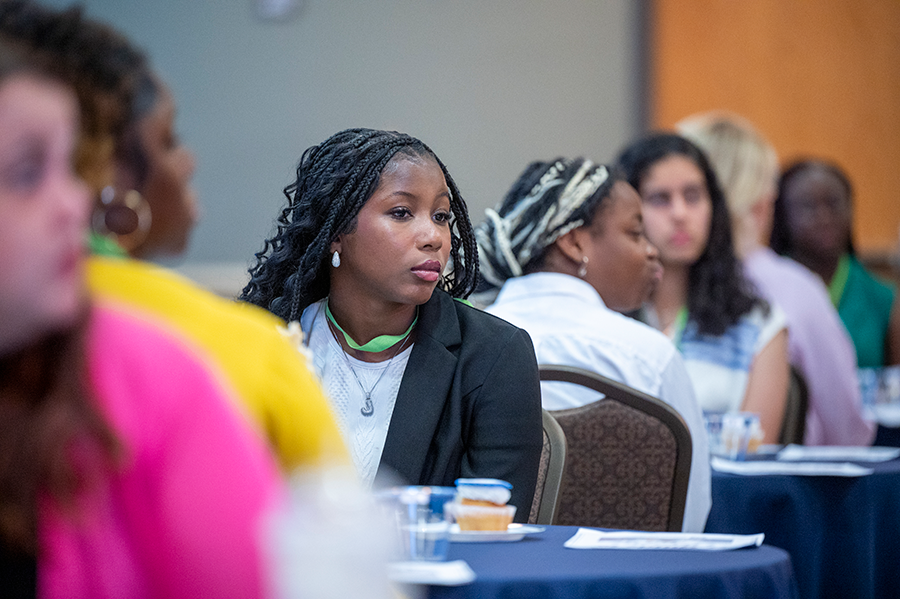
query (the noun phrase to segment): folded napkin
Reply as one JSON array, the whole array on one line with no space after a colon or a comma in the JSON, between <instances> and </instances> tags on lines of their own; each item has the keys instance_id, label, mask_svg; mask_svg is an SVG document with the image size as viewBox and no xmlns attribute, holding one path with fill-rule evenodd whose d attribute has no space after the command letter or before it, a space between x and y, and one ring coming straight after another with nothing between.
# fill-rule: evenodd
<instances>
[{"instance_id":1,"label":"folded napkin","mask_svg":"<svg viewBox=\"0 0 900 599\"><path fill-rule=\"evenodd\" d=\"M395 582L410 584L424 584L446 586L457 586L470 583L475 580L476 576L474 572L464 560L456 560L448 562L411 561L390 563L388 573L390 579Z\"/></svg>"},{"instance_id":2,"label":"folded napkin","mask_svg":"<svg viewBox=\"0 0 900 599\"><path fill-rule=\"evenodd\" d=\"M580 527L575 535L564 543L566 548L587 549L662 549L666 550L687 549L711 551L729 550L744 547L752 547L761 545L765 534L745 535L698 533L624 531L608 532Z\"/></svg>"},{"instance_id":3,"label":"folded napkin","mask_svg":"<svg viewBox=\"0 0 900 599\"><path fill-rule=\"evenodd\" d=\"M892 460L900 456L900 448L882 447L834 446L805 446L792 444L781 450L777 456L777 460L794 461L848 461L879 462Z\"/></svg>"},{"instance_id":4,"label":"folded napkin","mask_svg":"<svg viewBox=\"0 0 900 599\"><path fill-rule=\"evenodd\" d=\"M841 476L852 477L869 475L873 473L873 469L849 463L811 462L765 461L732 461L713 456L711 460L712 469L722 472L744 475L767 475L771 474L790 475L823 476Z\"/></svg>"}]
</instances>

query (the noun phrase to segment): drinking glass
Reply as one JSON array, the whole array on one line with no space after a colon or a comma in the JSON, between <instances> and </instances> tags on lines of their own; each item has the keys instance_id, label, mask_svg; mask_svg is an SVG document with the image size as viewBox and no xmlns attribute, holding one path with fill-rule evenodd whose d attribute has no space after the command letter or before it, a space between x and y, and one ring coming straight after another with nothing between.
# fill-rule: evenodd
<instances>
[{"instance_id":1,"label":"drinking glass","mask_svg":"<svg viewBox=\"0 0 900 599\"><path fill-rule=\"evenodd\" d=\"M392 488L381 492L378 497L393 521L401 560L408 561L442 561L446 559L449 547L449 523L444 514L444 505L455 497L456 491L454 487L424 486L407 486Z\"/></svg>"}]
</instances>

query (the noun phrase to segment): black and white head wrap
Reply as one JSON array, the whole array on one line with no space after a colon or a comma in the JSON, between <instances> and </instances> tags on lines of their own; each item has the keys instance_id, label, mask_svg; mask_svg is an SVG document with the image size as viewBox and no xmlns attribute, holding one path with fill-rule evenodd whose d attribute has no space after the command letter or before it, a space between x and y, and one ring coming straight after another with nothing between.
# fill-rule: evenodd
<instances>
[{"instance_id":1,"label":"black and white head wrap","mask_svg":"<svg viewBox=\"0 0 900 599\"><path fill-rule=\"evenodd\" d=\"M573 159L559 158L552 162L536 162L529 165L513 186L498 209L486 209L486 219L475 231L479 251L481 276L492 287L500 287L507 279L522 275L529 263L543 255L545 250L566 233L589 222L594 209L608 192L612 184L609 168L581 158Z\"/></svg>"}]
</instances>

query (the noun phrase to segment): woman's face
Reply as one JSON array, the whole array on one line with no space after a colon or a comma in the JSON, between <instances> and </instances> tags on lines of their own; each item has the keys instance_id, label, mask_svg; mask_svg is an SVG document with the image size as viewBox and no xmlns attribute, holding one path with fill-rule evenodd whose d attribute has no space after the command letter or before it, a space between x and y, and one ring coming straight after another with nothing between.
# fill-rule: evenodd
<instances>
[{"instance_id":1,"label":"woman's face","mask_svg":"<svg viewBox=\"0 0 900 599\"><path fill-rule=\"evenodd\" d=\"M658 248L660 258L664 266L689 266L696 262L704 252L708 242L712 216L712 203L703 172L691 159L681 155L670 155L660 160L649 168L640 183L639 193L642 199L644 224L649 241Z\"/></svg>"},{"instance_id":2,"label":"woman's face","mask_svg":"<svg viewBox=\"0 0 900 599\"><path fill-rule=\"evenodd\" d=\"M143 258L180 254L186 249L190 234L198 218L197 198L190 182L195 169L194 155L179 141L174 131L175 107L173 98L167 87L160 83L160 91L156 106L137 124L137 136L147 161L147 178L139 191L150 205L152 222L147 239L132 253Z\"/></svg>"},{"instance_id":3,"label":"woman's face","mask_svg":"<svg viewBox=\"0 0 900 599\"><path fill-rule=\"evenodd\" d=\"M448 260L451 246L450 220L451 216L449 190L442 171L433 158L398 155L383 170L378 187L359 212L355 230L340 236L330 249L340 251L341 265L331 270L331 293L346 293L391 304L419 305L428 301Z\"/></svg>"},{"instance_id":4,"label":"woman's face","mask_svg":"<svg viewBox=\"0 0 900 599\"><path fill-rule=\"evenodd\" d=\"M795 250L822 258L836 259L846 252L849 244L851 224L851 204L845 188L837 177L825 168L812 167L792 177L783 192L787 221Z\"/></svg>"},{"instance_id":5,"label":"woman's face","mask_svg":"<svg viewBox=\"0 0 900 599\"><path fill-rule=\"evenodd\" d=\"M74 95L66 87L33 76L13 75L0 86L0 282L0 352L11 351L29 344L43 335L73 322L83 302L82 274L81 268L90 204L87 188L73 173L72 157L77 135L77 104Z\"/></svg>"},{"instance_id":6,"label":"woman's face","mask_svg":"<svg viewBox=\"0 0 900 599\"><path fill-rule=\"evenodd\" d=\"M618 181L613 186L607 206L597 213L591 224L584 228L588 234L582 242L588 261L585 280L593 286L611 309L625 312L637 309L648 299L661 273L657 250L645 236L640 197L631 185L623 181Z\"/></svg>"}]
</instances>

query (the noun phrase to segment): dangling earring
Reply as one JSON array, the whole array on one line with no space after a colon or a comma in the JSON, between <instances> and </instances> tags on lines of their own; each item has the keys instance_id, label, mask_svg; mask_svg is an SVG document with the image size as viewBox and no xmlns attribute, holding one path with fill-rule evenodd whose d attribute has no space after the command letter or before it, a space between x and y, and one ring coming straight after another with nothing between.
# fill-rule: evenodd
<instances>
[{"instance_id":1,"label":"dangling earring","mask_svg":"<svg viewBox=\"0 0 900 599\"><path fill-rule=\"evenodd\" d=\"M579 278L585 278L587 271L587 265L589 260L587 256L583 256L582 261L578 269L577 274Z\"/></svg>"},{"instance_id":2,"label":"dangling earring","mask_svg":"<svg viewBox=\"0 0 900 599\"><path fill-rule=\"evenodd\" d=\"M124 192L120 192L111 186L107 186L100 192L100 201L92 216L92 227L95 233L110 238L127 251L133 250L142 244L146 239L149 233L152 221L152 216L150 206L146 199L136 190L128 190Z\"/></svg>"},{"instance_id":3,"label":"dangling earring","mask_svg":"<svg viewBox=\"0 0 900 599\"><path fill-rule=\"evenodd\" d=\"M341 262L339 251L335 250L332 256L331 263L334 268L338 268L340 266Z\"/></svg>"}]
</instances>

